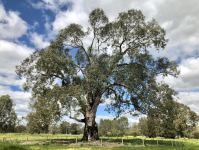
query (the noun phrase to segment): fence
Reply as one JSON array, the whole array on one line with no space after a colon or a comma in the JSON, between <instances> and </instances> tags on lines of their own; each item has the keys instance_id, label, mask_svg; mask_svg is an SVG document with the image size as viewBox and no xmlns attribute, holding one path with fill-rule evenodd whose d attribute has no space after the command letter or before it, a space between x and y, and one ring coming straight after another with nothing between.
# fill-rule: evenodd
<instances>
[{"instance_id":1,"label":"fence","mask_svg":"<svg viewBox=\"0 0 199 150\"><path fill-rule=\"evenodd\" d=\"M116 137L102 137L99 142L98 145L99 143L102 147L104 144L104 143L108 143L108 142L120 144L125 145L132 145L149 146L149 145L156 146L154 145L161 146L167 146L180 147L184 146L184 142L183 141L172 139L174 140L162 139L158 139L140 138L133 138L123 137L125 138L120 137L114 138ZM36 140L30 139L28 136L22 140L15 138L16 139L10 138L2 138L2 142L20 143L22 143L28 141L36 141L45 143L62 144L78 143L82 142L80 138L74 137L76 138L68 138L64 139L60 137L56 137L56 135L53 139L52 136L50 139L47 135L47 137L42 139L43 140Z\"/></svg>"}]
</instances>

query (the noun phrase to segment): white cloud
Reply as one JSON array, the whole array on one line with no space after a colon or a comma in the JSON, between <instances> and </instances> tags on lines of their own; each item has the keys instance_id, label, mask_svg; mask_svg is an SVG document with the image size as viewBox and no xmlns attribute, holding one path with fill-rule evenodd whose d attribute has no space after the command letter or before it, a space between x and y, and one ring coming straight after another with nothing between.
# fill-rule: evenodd
<instances>
[{"instance_id":1,"label":"white cloud","mask_svg":"<svg viewBox=\"0 0 199 150\"><path fill-rule=\"evenodd\" d=\"M131 9L138 9L142 10L147 19L147 20L153 18L157 19L160 24L166 29L169 42L165 51L160 52L158 55L166 56L174 60L178 58L184 59L188 56L192 56L198 54L199 54L199 48L198 50L199 44L199 27L198 29L199 23L199 10L198 8L199 4L199 0L188 0L190 1L182 0L178 0L172 1L174 0L142 0L144 1L136 0L127 0L123 1L119 0L108 0L104 1L102 0L98 0L94 2L90 0L85 1L81 0L72 1L72 0L67 1L72 4L71 8L65 11L59 11L56 15L54 22L52 24L54 32L57 32L71 23L78 23L84 26L88 26L88 15L90 11L96 8L102 8L110 19L110 20L115 19L119 12L124 11Z\"/></svg>"},{"instance_id":2,"label":"white cloud","mask_svg":"<svg viewBox=\"0 0 199 150\"><path fill-rule=\"evenodd\" d=\"M178 68L180 72L180 75L176 78L170 76L165 78L166 83L167 83L177 90L180 91L189 90L194 90L199 89L199 79L198 81L199 73L199 58L196 58L192 57L184 60L180 63Z\"/></svg>"},{"instance_id":3,"label":"white cloud","mask_svg":"<svg viewBox=\"0 0 199 150\"><path fill-rule=\"evenodd\" d=\"M42 35L35 33L31 33L30 37L30 41L34 44L35 48L40 49L47 47L50 43L49 43L48 39L44 39L46 38Z\"/></svg>"},{"instance_id":4,"label":"white cloud","mask_svg":"<svg viewBox=\"0 0 199 150\"><path fill-rule=\"evenodd\" d=\"M15 73L15 69L16 65L19 65L22 60L33 52L33 49L30 48L23 44L18 43L11 41L13 40L17 41L17 39L26 33L28 26L27 28L27 23L19 17L19 12L9 11L6 12L2 4L0 4L0 96L6 94L10 95L16 105L15 106L16 112L17 112L19 116L26 115L26 114L29 109L28 110L28 105L30 97L30 93L26 93L21 91L14 91L11 87L11 86L15 86L16 87L21 88L23 83L23 80L17 78L16 74ZM24 110L21 109L23 108Z\"/></svg>"},{"instance_id":5,"label":"white cloud","mask_svg":"<svg viewBox=\"0 0 199 150\"><path fill-rule=\"evenodd\" d=\"M199 114L199 106L198 108L199 100L199 93L198 91L196 92L181 92L178 94L179 100L179 102L184 103L182 104L188 105L191 109Z\"/></svg>"},{"instance_id":6,"label":"white cloud","mask_svg":"<svg viewBox=\"0 0 199 150\"><path fill-rule=\"evenodd\" d=\"M80 24L84 26L87 25L88 18L88 14L85 12L83 7L81 6L83 6L83 2L79 0L75 1L73 1L73 4L72 9L71 9L64 11L60 11L56 16L54 21L52 25L53 27L53 31L56 32L57 32L62 29L68 25L72 23L75 23Z\"/></svg>"},{"instance_id":7,"label":"white cloud","mask_svg":"<svg viewBox=\"0 0 199 150\"><path fill-rule=\"evenodd\" d=\"M28 1L30 2L30 4L34 7L32 8L39 9L45 9L50 10L54 12L56 12L60 10L63 6L65 6L69 5L69 1L67 0L41 0L35 3L35 2Z\"/></svg>"},{"instance_id":8,"label":"white cloud","mask_svg":"<svg viewBox=\"0 0 199 150\"><path fill-rule=\"evenodd\" d=\"M25 82L24 81L23 79L18 79L15 74L2 74L4 75L0 74L0 84L1 84L5 86L23 86L21 85Z\"/></svg>"},{"instance_id":9,"label":"white cloud","mask_svg":"<svg viewBox=\"0 0 199 150\"><path fill-rule=\"evenodd\" d=\"M182 0L167 0L158 7L158 14L153 17L158 20L165 28L167 32L167 37L169 38L169 42L167 48L167 50L163 52L163 55L167 56L174 60L178 58L185 59L188 55L189 57L191 56L198 55L199 51L199 27L198 29L199 23L199 11L198 7L199 5L199 1L197 0L188 0L190 1Z\"/></svg>"},{"instance_id":10,"label":"white cloud","mask_svg":"<svg viewBox=\"0 0 199 150\"><path fill-rule=\"evenodd\" d=\"M17 41L19 37L20 37L25 34L26 34L28 28L27 24L24 20L20 18L20 14L18 12L12 11L6 11L3 5L0 2L0 96L6 94L10 95L13 100L15 104L15 109L18 115L21 116L25 116L28 111L29 111L28 106L29 101L31 94L26 92L21 91L17 91L21 88L22 88L23 80L19 79L16 75L15 70L16 65L19 65L22 60L28 56L34 51L30 48L23 44L18 43L13 41ZM15 91L12 87L16 88Z\"/></svg>"},{"instance_id":11,"label":"white cloud","mask_svg":"<svg viewBox=\"0 0 199 150\"><path fill-rule=\"evenodd\" d=\"M178 101L188 106L193 110L198 113L199 113L199 106L198 108L199 100L199 91L198 93L199 87L199 79L198 81L199 73L199 58L196 58L193 57L185 59L179 64L178 70L179 68L180 74L177 79L171 76L169 76L164 78L163 81L169 84L170 86L178 91L178 96L177 94L178 100ZM159 78L159 80L163 80L161 79Z\"/></svg>"},{"instance_id":12,"label":"white cloud","mask_svg":"<svg viewBox=\"0 0 199 150\"><path fill-rule=\"evenodd\" d=\"M57 14L55 19L53 23L53 29L54 31L58 31L71 23L77 23L82 25L83 26L87 26L88 24L88 16L91 11L96 8L102 8L105 12L109 18L111 20L115 19L117 16L119 12L131 9L133 8L138 9L142 9L147 14L147 18L149 16L151 17L158 12L157 11L156 5L158 5L163 2L161 0L161 2L157 0L153 0L141 2L138 0L127 0L123 1L119 0L105 0L107 1L99 0L94 2L91 0L85 0L87 1L81 0L72 1L74 0L68 0L69 3L71 3L71 8L65 11L59 11Z\"/></svg>"},{"instance_id":13,"label":"white cloud","mask_svg":"<svg viewBox=\"0 0 199 150\"><path fill-rule=\"evenodd\" d=\"M0 4L0 39L16 39L20 37L26 33L28 26L27 28L27 23L22 19L20 17L18 12L10 11L6 12L2 4Z\"/></svg>"},{"instance_id":14,"label":"white cloud","mask_svg":"<svg viewBox=\"0 0 199 150\"><path fill-rule=\"evenodd\" d=\"M6 74L7 73L15 74L15 69L16 65L19 65L21 61L32 53L34 51L30 48L29 48L25 45L18 44L16 43L3 40L0 40L0 58L1 56L0 63L0 73Z\"/></svg>"}]
</instances>

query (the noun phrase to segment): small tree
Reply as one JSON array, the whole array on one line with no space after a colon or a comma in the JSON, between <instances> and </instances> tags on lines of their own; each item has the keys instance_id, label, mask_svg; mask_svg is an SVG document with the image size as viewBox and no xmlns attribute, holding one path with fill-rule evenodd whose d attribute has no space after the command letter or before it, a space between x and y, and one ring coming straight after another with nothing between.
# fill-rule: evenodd
<instances>
[{"instance_id":1,"label":"small tree","mask_svg":"<svg viewBox=\"0 0 199 150\"><path fill-rule=\"evenodd\" d=\"M32 112L28 114L27 118L28 124L27 122L28 131L31 133L48 133L49 131L49 127L54 121L58 120L60 115L59 106L57 102L57 101L48 100L45 98L41 97L34 101L33 102L32 106L33 111Z\"/></svg>"},{"instance_id":2,"label":"small tree","mask_svg":"<svg viewBox=\"0 0 199 150\"><path fill-rule=\"evenodd\" d=\"M24 60L21 65L17 67L17 74L22 77L26 77L25 89L32 89L33 97L44 96L49 100L57 100L65 110L65 114L78 121L85 123L83 140L88 140L88 136L92 140L99 139L97 125L95 121L97 108L99 104L103 103L108 99L112 100L108 108L109 111L114 111L118 117L125 111L133 112L137 110L145 114L150 106L154 106L158 99L158 89L160 84L156 82L156 77L160 75L166 76L168 74L176 76L177 72L175 62L171 62L166 57L154 58L150 53L151 49L161 50L165 48L167 41L165 38L165 32L158 24L155 20L149 21L145 21L145 17L140 10L130 10L126 12L121 12L115 20L110 22L102 9L94 9L89 16L89 27L86 29L77 24L71 24L62 30L60 32L54 41L47 47L41 50L35 52L29 57ZM80 120L78 116L84 117Z\"/></svg>"},{"instance_id":3,"label":"small tree","mask_svg":"<svg viewBox=\"0 0 199 150\"><path fill-rule=\"evenodd\" d=\"M0 132L14 132L15 125L16 123L17 116L15 112L13 106L14 108L13 102L9 95L2 95L4 96L0 96Z\"/></svg>"}]
</instances>

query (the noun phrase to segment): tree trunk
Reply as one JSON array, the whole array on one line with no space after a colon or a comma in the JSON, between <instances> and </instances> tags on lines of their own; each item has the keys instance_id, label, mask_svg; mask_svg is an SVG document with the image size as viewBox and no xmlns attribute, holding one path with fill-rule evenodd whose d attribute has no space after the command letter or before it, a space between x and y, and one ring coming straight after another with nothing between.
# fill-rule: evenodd
<instances>
[{"instance_id":1,"label":"tree trunk","mask_svg":"<svg viewBox=\"0 0 199 150\"><path fill-rule=\"evenodd\" d=\"M93 108L86 112L85 119L84 118L85 122L84 133L82 140L86 141L90 141L93 140L91 141L97 140L99 139L98 130L97 124L95 120L96 116L97 106L99 105L95 105Z\"/></svg>"},{"instance_id":2,"label":"tree trunk","mask_svg":"<svg viewBox=\"0 0 199 150\"><path fill-rule=\"evenodd\" d=\"M99 140L98 129L97 124L94 120L94 124L91 126L87 124L89 123L85 123L84 132L82 140L85 141L92 141Z\"/></svg>"}]
</instances>

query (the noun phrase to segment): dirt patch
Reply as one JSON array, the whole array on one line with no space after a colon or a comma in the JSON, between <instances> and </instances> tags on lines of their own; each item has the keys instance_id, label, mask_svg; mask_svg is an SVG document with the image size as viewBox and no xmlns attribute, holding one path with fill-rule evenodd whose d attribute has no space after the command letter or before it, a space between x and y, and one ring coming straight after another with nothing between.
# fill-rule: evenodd
<instances>
[{"instance_id":1,"label":"dirt patch","mask_svg":"<svg viewBox=\"0 0 199 150\"><path fill-rule=\"evenodd\" d=\"M105 147L109 148L118 147L122 146L122 144L110 142L102 142L101 144L101 141L91 141L89 142L83 142L73 143L69 144L69 146L74 147L79 146L77 147L82 146L87 147L91 146L98 147Z\"/></svg>"}]
</instances>

